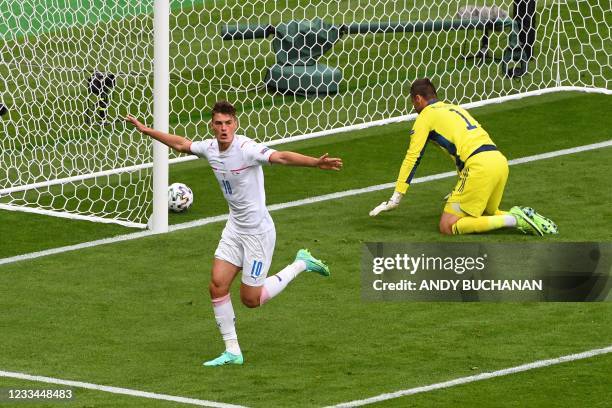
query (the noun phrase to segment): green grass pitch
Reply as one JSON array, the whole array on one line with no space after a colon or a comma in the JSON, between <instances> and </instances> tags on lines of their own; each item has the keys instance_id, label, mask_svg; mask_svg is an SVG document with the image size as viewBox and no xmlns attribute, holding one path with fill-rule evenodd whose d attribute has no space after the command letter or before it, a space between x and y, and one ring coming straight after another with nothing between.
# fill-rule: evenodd
<instances>
[{"instance_id":1,"label":"green grass pitch","mask_svg":"<svg viewBox=\"0 0 612 408\"><path fill-rule=\"evenodd\" d=\"M413 185L399 210L371 220L366 212L390 194L387 190L273 212L278 234L271 274L291 261L297 248L308 247L331 264L332 278L301 275L285 292L260 309L249 310L239 305L237 291L233 292L239 335L247 363L242 367L205 369L199 364L222 349L206 291L212 255L224 223L0 266L0 325L3 342L0 369L258 407L322 406L452 379L610 345L612 337L612 310L609 303L448 304L444 303L363 303L360 299L359 267L362 241L534 241L538 238L507 232L465 237L441 237L436 229L443 198L455 182L451 179ZM561 235L546 239L569 241L609 241L610 195L607 181L612 148L603 149L513 166L502 205L530 204L559 222ZM511 159L610 139L609 96L561 93L479 108L472 111L507 156ZM535 406L584 407L606 406L601 397L610 386L611 357L599 357L385 402L376 406L503 407ZM338 173L280 167L265 169L269 204L393 181L406 147L408 123L396 125L296 143L282 147L314 155L329 152L345 158L345 169ZM0 227L2 257L125 233L127 229L5 212ZM173 224L226 212L225 205L209 168L201 161L172 166L171 180L185 182L194 188L197 202L191 212L172 216ZM76 399L66 407L178 407L182 404L75 389ZM449 170L452 165L440 151L427 151L417 177ZM45 384L2 378L0 387L41 387ZM563 395L566 389L573 389L571 398ZM27 406L57 406L32 403Z\"/></svg>"},{"instance_id":2,"label":"green grass pitch","mask_svg":"<svg viewBox=\"0 0 612 408\"><path fill-rule=\"evenodd\" d=\"M258 310L240 306L237 283L232 290L245 366L205 369L200 362L218 355L222 347L207 291L211 262L223 222L0 266L0 371L11 371L254 407L319 407L459 378L612 345L612 305L608 303L366 303L361 300L360 260L363 242L537 242L543 239L506 231L470 236L442 237L436 229L445 196L455 184L453 178L413 185L398 210L371 219L367 212L390 195L391 189L272 212L277 230L277 244L270 275L282 269L302 246L330 263L331 278L302 274L280 295ZM375 35L349 38L354 52L331 52L324 63L343 67L347 80L338 96L317 101L249 91L238 102L243 128L251 126L261 109L282 105L266 131L293 134L313 122L277 120L305 112L338 109L338 120L368 116L398 93L398 76L430 75L447 85L446 99L555 85L554 73L547 68L555 58L556 44L543 42L537 46L541 58L532 63L532 74L518 80L505 79L472 87L461 85L476 77L489 77L498 65L477 66L462 61L451 71L444 62L460 51L448 45L463 40L477 47L478 36L459 32L436 36L436 55L414 52L430 38L421 34L401 40L395 57L373 66L356 63L378 46L383 53L390 46ZM501 208L528 204L558 222L561 235L543 238L550 241L610 241L612 190L609 186L612 147L512 166ZM200 23L198 14L180 11L194 9L211 22L260 15L265 2L215 1L216 9L198 0L171 1L172 13L175 93L190 96L172 101L170 123L172 132L203 135L208 117L199 109L219 98L236 99L236 93L222 87L202 100L197 99L203 79L222 76L235 87L260 81L259 73L273 62L272 53L255 54L256 41L226 48L218 38L209 43L193 41L199 33L186 30L181 44L175 27L195 27ZM612 97L566 91L471 110L509 160L610 140ZM376 407L607 407L611 388L612 356L606 355L378 403ZM326 152L344 158L345 168L339 173L277 166L265 168L268 205L394 181L408 144L408 122L277 146L315 156ZM28 22L33 9L57 9L55 0L36 2L9 1L0 16L0 61L11 61L15 45L39 41L51 50L71 53L87 47L88 35L102 41L107 32L115 33L113 41L134 46L134 55L114 55L119 70L150 69L150 65L130 66L153 52L131 28L150 25L149 9L140 9L128 0L108 19L98 20L99 9L115 3L109 0L94 2L88 12L72 18L55 10L33 25ZM94 139L102 146L133 138L133 131L82 132L79 114L85 110L82 72L49 73L40 83L69 82L67 89L46 88L50 96L14 92L41 85L25 76L7 84L1 101L14 106L9 116L42 113L34 135L0 121L0 133L14 135L0 139L0 163L8 163L14 153L43 143L46 136ZM560 18L565 34L560 40L565 86L579 81L603 87L610 78L610 44L598 32L612 23L603 1L565 1ZM0 210L0 259L135 232L127 228ZM187 213L170 215L172 225L227 213L227 206L209 167L200 160L171 166L170 181L187 183L195 192L195 204ZM189 405L74 388L74 401L18 404L38 408L184 407ZM337 1L287 0L287 12L272 15L271 22L346 10L346 21L376 18L378 2ZM127 80L123 92L115 94L111 115L138 112L150 119L147 75ZM444 154L429 148L415 177L450 171L453 165ZM247 54L258 58L230 66L195 64L198 53L211 51L200 47L224 48L216 55L221 59ZM73 134L54 127L54 101L64 98L75 115L63 118ZM0 377L0 388L59 388L48 384ZM397 18L422 19L430 2L417 0ZM538 1L540 22L556 18L556 1ZM77 63L89 68L105 51L92 49L87 53L74 53ZM340 109L355 94L369 102L356 111ZM14 78L17 66L1 63L0 78ZM63 42L75 22L85 35ZM406 114L405 97L398 98L393 115ZM4 41L8 32L19 27L24 38ZM42 60L35 47L25 50L24 59ZM494 34L491 45L498 54L505 38ZM117 152L115 159L129 161L137 151ZM360 77L362 71L386 71L388 75ZM10 98L14 94L36 98L34 102ZM20 19L7 19L9 12L22 10ZM83 1L69 0L64 5L80 6ZM540 26L537 38L549 36ZM441 64L426 65L434 56ZM0 408L14 405L0 399ZM592 44L582 48L579 38ZM584 57L571 57L579 50Z\"/></svg>"}]
</instances>

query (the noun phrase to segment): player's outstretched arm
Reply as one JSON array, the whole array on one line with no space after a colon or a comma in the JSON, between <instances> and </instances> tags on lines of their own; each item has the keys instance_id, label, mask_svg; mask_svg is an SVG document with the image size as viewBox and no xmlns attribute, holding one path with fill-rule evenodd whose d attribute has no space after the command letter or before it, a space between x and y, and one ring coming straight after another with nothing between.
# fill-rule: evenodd
<instances>
[{"instance_id":1,"label":"player's outstretched arm","mask_svg":"<svg viewBox=\"0 0 612 408\"><path fill-rule=\"evenodd\" d=\"M191 153L190 147L192 142L189 140L183 137L166 133L146 126L130 115L129 115L124 119L133 125L140 132L149 136L158 141L179 152L187 153Z\"/></svg>"},{"instance_id":2,"label":"player's outstretched arm","mask_svg":"<svg viewBox=\"0 0 612 408\"><path fill-rule=\"evenodd\" d=\"M292 166L313 167L317 167L324 170L332 170L339 171L342 167L343 163L341 158L330 158L327 153L318 158L312 157L289 151L276 151L270 157L270 162L274 164L280 164Z\"/></svg>"}]
</instances>

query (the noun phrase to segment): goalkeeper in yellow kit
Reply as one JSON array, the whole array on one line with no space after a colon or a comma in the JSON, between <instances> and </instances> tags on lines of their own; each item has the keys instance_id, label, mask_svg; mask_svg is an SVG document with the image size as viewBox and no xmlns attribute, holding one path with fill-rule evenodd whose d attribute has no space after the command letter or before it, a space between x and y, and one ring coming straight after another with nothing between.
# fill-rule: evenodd
<instances>
[{"instance_id":1,"label":"goalkeeper in yellow kit","mask_svg":"<svg viewBox=\"0 0 612 408\"><path fill-rule=\"evenodd\" d=\"M409 187L427 145L434 144L450 155L456 165L459 176L459 180L448 198L439 225L440 232L444 234L464 234L485 232L505 227L514 227L525 233L539 235L559 233L555 223L539 214L529 207L512 207L509 212L500 211L499 207L508 175L508 164L506 159L493 142L488 134L468 112L459 106L438 101L435 87L428 78L416 80L411 87L410 94L413 105L418 114L412 130L410 144L400 170L394 194L389 200L380 204L370 212L371 217L396 208Z\"/></svg>"}]
</instances>

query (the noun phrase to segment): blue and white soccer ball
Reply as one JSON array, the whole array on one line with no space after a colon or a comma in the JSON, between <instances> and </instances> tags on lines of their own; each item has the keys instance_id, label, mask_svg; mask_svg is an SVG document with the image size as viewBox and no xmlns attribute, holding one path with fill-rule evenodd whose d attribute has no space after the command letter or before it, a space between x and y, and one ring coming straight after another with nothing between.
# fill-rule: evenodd
<instances>
[{"instance_id":1,"label":"blue and white soccer ball","mask_svg":"<svg viewBox=\"0 0 612 408\"><path fill-rule=\"evenodd\" d=\"M168 188L168 208L172 211L177 213L186 211L193 203L194 197L192 190L186 185L182 183L172 183Z\"/></svg>"}]
</instances>

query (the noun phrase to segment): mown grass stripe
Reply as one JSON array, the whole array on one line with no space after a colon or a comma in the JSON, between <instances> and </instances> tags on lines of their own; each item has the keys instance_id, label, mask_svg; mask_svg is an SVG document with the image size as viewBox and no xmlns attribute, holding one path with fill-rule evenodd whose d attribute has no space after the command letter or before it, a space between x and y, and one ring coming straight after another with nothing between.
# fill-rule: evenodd
<instances>
[{"instance_id":1,"label":"mown grass stripe","mask_svg":"<svg viewBox=\"0 0 612 408\"><path fill-rule=\"evenodd\" d=\"M26 260L34 259L61 253L129 240L137 239L153 235L152 231L143 231L113 237L40 251L0 259L0 266ZM368 187L327 194L294 201L270 205L268 207L269 211L274 211L311 204L393 188L396 183L386 183ZM511 160L508 165L517 165L572 154L608 147L612 146L612 139L607 141L544 153ZM169 226L169 232L197 227L226 220L229 216L225 214ZM428 182L456 176L456 171L451 171L422 177L413 180L412 184Z\"/></svg>"}]
</instances>

